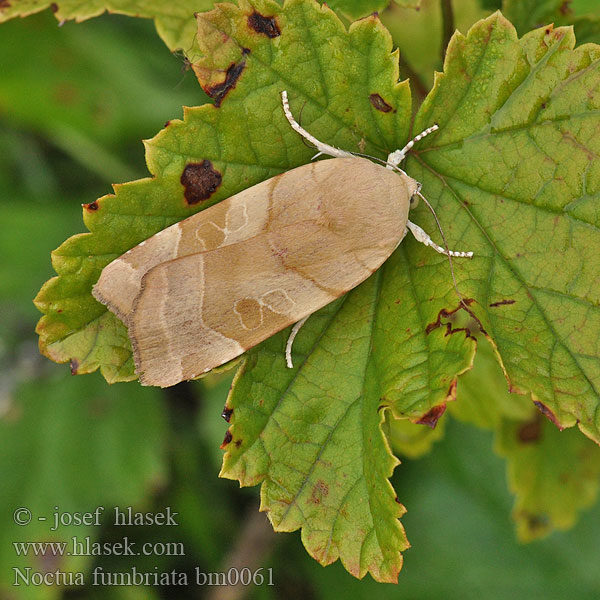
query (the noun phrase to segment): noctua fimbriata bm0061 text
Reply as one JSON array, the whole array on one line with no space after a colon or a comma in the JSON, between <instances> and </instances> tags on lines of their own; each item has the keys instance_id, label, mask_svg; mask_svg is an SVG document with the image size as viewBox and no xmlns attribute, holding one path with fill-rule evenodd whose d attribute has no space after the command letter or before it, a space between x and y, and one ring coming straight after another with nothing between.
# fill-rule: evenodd
<instances>
[{"instance_id":1,"label":"noctua fimbriata bm0061 text","mask_svg":"<svg viewBox=\"0 0 600 600\"><path fill-rule=\"evenodd\" d=\"M293 129L314 144L319 154L334 158L310 163L268 179L157 233L106 266L93 290L94 296L125 322L132 343L136 371L142 384L166 387L195 377L229 361L284 328L296 323L289 338L286 354L288 366L292 365L291 344L300 326L308 316L361 283L382 265L410 230L418 240L445 254L467 257L472 253L448 251L436 245L423 230L407 219L412 199L420 194L420 184L398 167L413 144L438 127L428 129L401 149L391 153L382 165L321 142L302 128L292 117L285 90L282 94L283 111Z\"/></svg>"}]
</instances>

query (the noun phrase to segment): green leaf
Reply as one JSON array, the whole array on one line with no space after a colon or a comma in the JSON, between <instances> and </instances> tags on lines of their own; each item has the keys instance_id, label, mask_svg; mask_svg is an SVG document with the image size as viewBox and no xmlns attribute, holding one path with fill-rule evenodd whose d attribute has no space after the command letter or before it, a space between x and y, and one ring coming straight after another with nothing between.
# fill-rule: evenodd
<instances>
[{"instance_id":1,"label":"green leaf","mask_svg":"<svg viewBox=\"0 0 600 600\"><path fill-rule=\"evenodd\" d=\"M153 19L158 33L165 43L172 51L180 49L187 51L192 47L196 30L194 13L212 8L214 0L176 0L168 3L168 10L159 2L151 0L89 0L85 1L75 0L64 0L57 2L48 2L44 0L12 0L0 3L0 23L16 17L24 17L52 7L55 16L59 22L74 20L78 22L94 17L106 12Z\"/></svg>"},{"instance_id":2,"label":"green leaf","mask_svg":"<svg viewBox=\"0 0 600 600\"><path fill-rule=\"evenodd\" d=\"M494 340L514 386L533 393L561 425L579 424L588 435L598 434L593 418L600 370L594 352L599 326L592 266L598 243L593 205L596 175L594 130L595 47L572 51L573 37L567 30L534 32L519 42L512 26L498 14L475 25L467 37L455 35L447 53L446 68L416 118L417 131L438 122L442 130L419 145L406 166L435 205L452 248L476 251L474 261L455 261L454 271L467 301L459 305L446 259L408 238L373 278L310 318L295 342L295 370L284 368L285 331L249 352L228 401L232 414L222 475L252 486L262 482L261 505L278 531L302 528L302 539L310 554L326 565L340 557L346 569L360 578L368 571L379 581L396 581L407 542L398 519L404 511L387 479L396 465L381 427L386 415L434 424L455 392L457 376L471 367L475 347L471 332L481 325ZM187 163L209 160L224 178L206 206L310 159L312 153L290 129L282 114L279 93L287 88L293 111L315 136L337 146L382 157L407 142L412 101L406 83L398 84L398 62L388 32L374 16L355 22L348 33L332 11L308 0L289 0L283 8L268 0L225 4L199 17L199 43L206 58L193 65L202 85L217 104L186 109L183 121L174 121L145 146L151 178L114 187L116 193L90 204L83 212L90 233L69 239L52 256L59 276L45 285L36 301L45 314L39 325L42 350L57 360L75 359L78 373L100 368L112 380L134 377L124 325L91 298L90 291L104 265L162 228L206 207L186 204L180 177ZM411 218L434 233L433 218L421 206ZM393 110L378 111L377 95ZM589 183L584 196L580 185L585 172Z\"/></svg>"},{"instance_id":3,"label":"green leaf","mask_svg":"<svg viewBox=\"0 0 600 600\"><path fill-rule=\"evenodd\" d=\"M464 422L469 423L483 429L495 430L500 428L504 419L525 422L532 420L536 413L535 405L522 395L509 392L507 381L494 355L492 345L483 337L479 337L478 346L473 369L460 378L457 394L457 401L449 404L448 409L452 416Z\"/></svg>"},{"instance_id":4,"label":"green leaf","mask_svg":"<svg viewBox=\"0 0 600 600\"><path fill-rule=\"evenodd\" d=\"M450 413L461 420L495 431L495 449L507 462L507 475L510 488L516 497L513 513L517 526L517 535L524 542L547 535L558 528L564 530L573 526L581 509L588 507L597 499L600 476L600 448L575 429L560 431L537 411L523 396L509 393L506 381L494 357L490 344L481 339L473 369L460 380L456 402L450 405Z\"/></svg>"},{"instance_id":5,"label":"green leaf","mask_svg":"<svg viewBox=\"0 0 600 600\"><path fill-rule=\"evenodd\" d=\"M406 457L412 459L416 459L429 453L436 442L443 438L445 427L445 420L441 419L435 423L435 427L429 427L424 423L414 423L407 419L395 419L389 410L386 415L386 419L384 430L394 454Z\"/></svg>"},{"instance_id":6,"label":"green leaf","mask_svg":"<svg viewBox=\"0 0 600 600\"><path fill-rule=\"evenodd\" d=\"M565 530L573 526L581 509L591 506L597 500L600 474L600 448L576 430L559 431L554 425L538 414L530 422L504 420L496 441L497 452L508 459L508 477L511 491L517 496L512 516L517 521L517 535L524 542L547 535L556 529Z\"/></svg>"},{"instance_id":7,"label":"green leaf","mask_svg":"<svg viewBox=\"0 0 600 600\"><path fill-rule=\"evenodd\" d=\"M520 35L526 34L529 30L562 20L568 15L572 15L572 9L570 6L570 0L503 0L502 5L502 10L505 16L510 20L517 30Z\"/></svg>"},{"instance_id":8,"label":"green leaf","mask_svg":"<svg viewBox=\"0 0 600 600\"><path fill-rule=\"evenodd\" d=\"M470 306L494 344L514 389L529 393L546 415L563 428L578 423L581 430L595 441L600 440L598 409L600 382L600 361L597 350L600 338L600 299L596 261L600 248L600 213L596 207L600 182L599 139L595 132L600 122L598 89L600 48L592 44L573 50L576 41L570 28L541 28L518 40L514 28L498 13L474 26L466 37L457 33L448 48L444 74L437 77L434 88L415 119L416 131L437 122L442 130L425 149L410 155L406 170L422 183L424 191L435 200L441 222L477 255L471 263L461 265L458 282L464 295L476 301ZM443 327L430 336L444 336Z\"/></svg>"},{"instance_id":9,"label":"green leaf","mask_svg":"<svg viewBox=\"0 0 600 600\"><path fill-rule=\"evenodd\" d=\"M531 29L552 23L556 25L573 25L577 40L579 45L589 42L600 43L600 5L594 0L547 0L503 0L502 9L505 15L515 26L520 34L524 34Z\"/></svg>"},{"instance_id":10,"label":"green leaf","mask_svg":"<svg viewBox=\"0 0 600 600\"><path fill-rule=\"evenodd\" d=\"M206 91L214 94L231 64L239 65L242 74L217 109L211 105L186 110L184 122L174 121L148 145L147 159L153 178L115 187L116 196L108 196L83 209L86 224L92 233L71 238L52 255L59 276L44 286L36 301L46 315L39 323L42 349L56 360L74 360L75 371L82 373L100 367L109 380L134 378L124 326L91 297L90 291L102 268L116 256L169 224L197 211L199 206L186 206L180 177L186 163L209 159L224 177L210 204L291 167L310 161L311 152L285 122L278 93L288 88L296 115L302 110L303 123L319 136L339 146L382 156L405 143L408 136L411 103L407 84L397 84L397 57L391 54L391 39L374 16L360 21L347 33L332 11L304 1L292 1L283 9L274 3L258 2L238 8L227 4L199 19L200 39L207 58L194 66ZM333 513L322 518L323 507L313 502L316 520L303 530L310 552L328 563L339 554L351 570L361 576L369 569L380 579L395 579L406 542L397 518L403 512L387 479L394 464L379 426L386 407L394 407L395 415L418 419L449 396L456 373L467 368L473 351L472 342L461 335L432 340L424 333L427 324L448 301L433 297L431 289L413 283L408 252L402 249L375 278L353 292L337 311L333 305L311 320L298 339L297 349L309 348L309 334L333 310L328 332L349 329L350 339L330 338L337 348L327 349L328 336L316 330L317 343L310 359L335 349L341 357L329 372L321 367L312 366L323 387L339 388L343 401L353 409L349 412L350 442L364 457L364 465L353 463L347 482L335 489L332 481L325 482L344 511L352 491L362 499L353 505L350 525L363 522L362 534L350 541L337 533L330 546L313 532L323 518L333 527ZM268 389L279 389L294 372L285 369L280 335L270 342L278 348L274 356L268 345L255 352L261 361L276 362ZM247 17L255 11L274 20L282 35L272 38L250 26ZM278 528L301 526L296 513L277 524L279 506L271 505L271 517ZM225 475L233 477L235 464L246 446L242 447L226 461ZM378 95L394 110L378 111L372 96ZM444 294L454 297L444 261ZM402 334L390 343L389 331L402 322ZM311 396L317 391L305 385L292 393ZM258 385L249 402L257 402L263 393ZM415 309L424 301L432 308L422 314ZM396 302L404 287L410 294L401 304ZM248 365L246 378L250 385L256 373ZM333 419L345 404L331 406ZM353 385L339 385L352 372ZM373 357L370 350L372 344L382 349ZM402 352L390 353L389 343ZM345 320L359 323L348 328ZM349 340L363 335L355 345ZM345 426L337 435L347 436ZM258 432L254 421L247 425Z\"/></svg>"},{"instance_id":11,"label":"green leaf","mask_svg":"<svg viewBox=\"0 0 600 600\"><path fill-rule=\"evenodd\" d=\"M398 461L392 457L380 427L384 416L381 379L376 366L369 357L371 336L377 327L373 311L382 277L369 279L359 293L350 294L309 319L298 349L300 356L308 355L294 371L280 369L285 340L281 335L272 338L260 349L251 352L246 363L238 373L228 404L233 411L230 436L221 476L240 480L241 485L256 485L262 481L261 506L277 531L293 531L302 527L302 540L309 553L323 564L328 564L340 557L347 571L360 578L368 571L378 581L395 581L402 564L401 551L409 547L398 519L405 510L397 501L388 479Z\"/></svg>"}]
</instances>

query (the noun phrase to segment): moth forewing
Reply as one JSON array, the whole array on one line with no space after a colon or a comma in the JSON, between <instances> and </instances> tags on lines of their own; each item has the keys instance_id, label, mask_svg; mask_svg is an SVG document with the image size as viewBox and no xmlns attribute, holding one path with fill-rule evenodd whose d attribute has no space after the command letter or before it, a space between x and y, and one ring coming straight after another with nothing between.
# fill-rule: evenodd
<instances>
[{"instance_id":1,"label":"moth forewing","mask_svg":"<svg viewBox=\"0 0 600 600\"><path fill-rule=\"evenodd\" d=\"M133 346L136 369L142 384L165 387L195 377L230 360L284 328L302 319L361 283L387 259L405 235L410 199L417 188L417 182L360 157L329 159L298 167L243 191L156 234L107 266L94 290L94 295L125 321Z\"/></svg>"},{"instance_id":2,"label":"moth forewing","mask_svg":"<svg viewBox=\"0 0 600 600\"><path fill-rule=\"evenodd\" d=\"M122 320L127 323L136 298L140 292L142 277L155 266L169 260L235 243L260 231L267 218L267 206L263 203L248 201L253 188L249 188L197 214L164 229L131 249L105 267L92 291L95 298L104 304ZM257 185L267 186L267 181Z\"/></svg>"}]
</instances>

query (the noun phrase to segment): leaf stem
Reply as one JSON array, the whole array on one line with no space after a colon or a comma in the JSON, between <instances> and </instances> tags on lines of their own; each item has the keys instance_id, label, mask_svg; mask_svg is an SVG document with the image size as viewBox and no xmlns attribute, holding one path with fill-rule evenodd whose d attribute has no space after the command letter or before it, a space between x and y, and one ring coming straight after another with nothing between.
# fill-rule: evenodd
<instances>
[{"instance_id":1,"label":"leaf stem","mask_svg":"<svg viewBox=\"0 0 600 600\"><path fill-rule=\"evenodd\" d=\"M446 49L455 30L454 15L452 3L452 0L441 0L442 24L442 45L441 50L442 66L445 59Z\"/></svg>"}]
</instances>

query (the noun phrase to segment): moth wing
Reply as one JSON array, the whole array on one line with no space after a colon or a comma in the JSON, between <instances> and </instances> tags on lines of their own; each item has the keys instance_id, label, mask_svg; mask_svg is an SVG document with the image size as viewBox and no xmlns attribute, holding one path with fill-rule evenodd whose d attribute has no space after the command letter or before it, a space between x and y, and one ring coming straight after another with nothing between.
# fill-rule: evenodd
<instances>
[{"instance_id":1,"label":"moth wing","mask_svg":"<svg viewBox=\"0 0 600 600\"><path fill-rule=\"evenodd\" d=\"M362 158L328 159L301 166L281 174L242 191L153 235L106 266L92 292L95 298L104 304L127 324L136 298L140 291L143 276L154 267L166 261L227 246L255 236L268 228L272 230L294 224L305 219L322 219L327 212L334 227L345 228L349 223L355 225L365 221L379 223L381 233L400 240L405 230L409 198L412 194L415 182ZM364 233L350 228L349 232L359 243ZM334 215L342 215L337 224Z\"/></svg>"},{"instance_id":2,"label":"moth wing","mask_svg":"<svg viewBox=\"0 0 600 600\"><path fill-rule=\"evenodd\" d=\"M340 247L332 233L317 224L304 223L295 233L288 232L290 236L264 234L236 244L166 262L155 267L143 277L142 286L128 323L130 337L133 344L136 369L142 384L166 387L197 376L231 360L272 335L324 306L354 287L374 272L395 248L391 243L387 248L376 245L370 251L364 246L358 251ZM298 239L307 245L295 248L281 245L287 241L298 244ZM309 251L316 240L325 241L317 250Z\"/></svg>"},{"instance_id":3,"label":"moth wing","mask_svg":"<svg viewBox=\"0 0 600 600\"><path fill-rule=\"evenodd\" d=\"M150 270L163 262L188 255L211 250L234 243L257 234L263 229L267 220L268 200L268 180L241 192L162 230L136 246L107 265L103 270L92 292L95 298L104 304L123 321L127 323L136 298L140 291L142 278Z\"/></svg>"},{"instance_id":4,"label":"moth wing","mask_svg":"<svg viewBox=\"0 0 600 600\"><path fill-rule=\"evenodd\" d=\"M105 268L95 294L125 321L132 341L137 372L143 384L166 387L194 377L234 358L278 331L312 313L362 282L390 255L405 233L410 191L405 180L389 170L358 157L328 160L303 166L268 180L173 226L151 238L131 252L140 262L136 265L125 254L118 269ZM206 229L213 231L227 229L228 237L216 236L210 247L204 242ZM120 296L125 297L124 307L117 307ZM135 276L120 271L135 268ZM224 227L228 220L239 225ZM110 288L111 299L105 293Z\"/></svg>"},{"instance_id":5,"label":"moth wing","mask_svg":"<svg viewBox=\"0 0 600 600\"><path fill-rule=\"evenodd\" d=\"M263 340L337 297L286 267L269 246L266 236L260 236L240 244L177 259L158 265L144 276L142 287L129 321L129 333L133 344L136 369L142 384L165 387L197 376L238 356Z\"/></svg>"}]
</instances>

